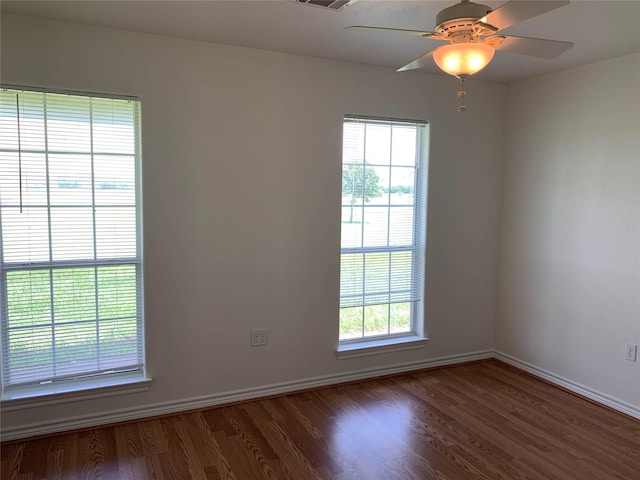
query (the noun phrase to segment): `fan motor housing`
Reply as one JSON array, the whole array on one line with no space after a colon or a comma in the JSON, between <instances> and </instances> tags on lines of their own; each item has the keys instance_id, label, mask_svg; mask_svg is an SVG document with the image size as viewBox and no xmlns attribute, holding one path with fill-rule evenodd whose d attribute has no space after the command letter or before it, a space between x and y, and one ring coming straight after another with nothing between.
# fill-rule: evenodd
<instances>
[{"instance_id":1,"label":"fan motor housing","mask_svg":"<svg viewBox=\"0 0 640 480\"><path fill-rule=\"evenodd\" d=\"M444 9L437 14L436 19L437 25L435 29L438 33L447 34L462 30L470 30L475 22L493 11L489 6L466 1L463 2Z\"/></svg>"}]
</instances>

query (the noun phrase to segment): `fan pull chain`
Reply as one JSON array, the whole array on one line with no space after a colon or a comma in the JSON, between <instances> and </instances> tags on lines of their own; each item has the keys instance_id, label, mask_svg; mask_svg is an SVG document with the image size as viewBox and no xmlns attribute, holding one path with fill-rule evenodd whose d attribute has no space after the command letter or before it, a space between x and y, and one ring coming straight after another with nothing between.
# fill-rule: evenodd
<instances>
[{"instance_id":1,"label":"fan pull chain","mask_svg":"<svg viewBox=\"0 0 640 480\"><path fill-rule=\"evenodd\" d=\"M19 96L20 95L16 94L16 106L17 124L18 144L19 176L19 210L21 214L23 211L23 202L22 179L22 175L21 152L21 136L20 125Z\"/></svg>"},{"instance_id":2,"label":"fan pull chain","mask_svg":"<svg viewBox=\"0 0 640 480\"><path fill-rule=\"evenodd\" d=\"M462 77L458 77L460 81L460 89L457 93L457 94L460 99L460 104L458 108L458 112L462 112L466 111L466 107L464 104L464 97L466 96L466 92L464 89L464 84L465 76L460 76Z\"/></svg>"}]
</instances>

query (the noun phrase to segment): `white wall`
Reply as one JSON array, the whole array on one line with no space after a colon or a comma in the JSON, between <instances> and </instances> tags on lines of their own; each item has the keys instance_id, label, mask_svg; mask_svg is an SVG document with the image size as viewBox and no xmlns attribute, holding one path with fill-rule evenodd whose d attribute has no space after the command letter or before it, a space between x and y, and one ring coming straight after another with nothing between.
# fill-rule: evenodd
<instances>
[{"instance_id":1,"label":"white wall","mask_svg":"<svg viewBox=\"0 0 640 480\"><path fill-rule=\"evenodd\" d=\"M640 410L640 364L624 361L624 343L640 344L640 166L640 54L635 54L561 73L510 85L508 93L503 209L501 234L496 349L500 351Z\"/></svg>"},{"instance_id":2,"label":"white wall","mask_svg":"<svg viewBox=\"0 0 640 480\"><path fill-rule=\"evenodd\" d=\"M142 106L146 338L148 369L154 380L149 392L2 413L3 430L67 418L216 394L232 390L417 361L492 348L495 311L497 248L505 86L468 82L468 112L457 112L457 82L449 77L416 73L398 74L392 70L6 15L2 19L2 81L6 83L141 96ZM430 120L431 124L426 313L429 344L423 349L345 360L336 360L339 273L341 124L344 113ZM269 328L269 346L249 348L250 328Z\"/></svg>"}]
</instances>

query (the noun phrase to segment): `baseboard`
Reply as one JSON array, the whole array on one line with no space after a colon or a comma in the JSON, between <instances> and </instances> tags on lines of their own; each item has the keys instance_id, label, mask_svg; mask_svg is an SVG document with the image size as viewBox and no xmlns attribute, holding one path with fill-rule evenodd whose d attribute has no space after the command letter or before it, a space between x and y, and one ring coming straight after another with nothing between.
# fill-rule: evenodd
<instances>
[{"instance_id":1,"label":"baseboard","mask_svg":"<svg viewBox=\"0 0 640 480\"><path fill-rule=\"evenodd\" d=\"M286 382L211 395L203 396L177 401L159 403L136 408L130 408L111 411L100 414L79 416L57 420L40 422L14 427L2 428L1 441L8 441L63 432L140 419L223 405L243 401L285 394L338 384L437 367L448 366L475 361L490 359L495 355L492 349L465 354L446 356L415 362L397 364L380 368L367 369L338 374L320 376L298 381Z\"/></svg>"},{"instance_id":2,"label":"baseboard","mask_svg":"<svg viewBox=\"0 0 640 480\"><path fill-rule=\"evenodd\" d=\"M524 371L595 402L631 416L640 420L640 407L628 403L611 396L575 382L529 363L501 352L495 350L494 358Z\"/></svg>"},{"instance_id":3,"label":"baseboard","mask_svg":"<svg viewBox=\"0 0 640 480\"><path fill-rule=\"evenodd\" d=\"M298 381L286 382L169 402L165 402L139 407L111 411L96 415L77 416L58 420L41 422L15 427L6 427L2 429L1 438L3 442L117 423L170 414L279 395L344 383L438 367L449 366L494 358L593 401L640 420L640 408L608 395L501 352L488 350L472 353L440 357L422 361L397 364L383 367L315 377Z\"/></svg>"}]
</instances>

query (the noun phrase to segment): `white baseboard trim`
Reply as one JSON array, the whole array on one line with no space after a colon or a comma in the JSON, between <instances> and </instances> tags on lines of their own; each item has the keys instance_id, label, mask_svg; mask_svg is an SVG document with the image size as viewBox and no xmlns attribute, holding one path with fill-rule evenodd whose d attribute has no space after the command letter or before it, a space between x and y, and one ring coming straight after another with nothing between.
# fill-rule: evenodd
<instances>
[{"instance_id":1,"label":"white baseboard trim","mask_svg":"<svg viewBox=\"0 0 640 480\"><path fill-rule=\"evenodd\" d=\"M581 396L608 407L626 414L635 418L640 419L640 407L628 403L611 396L575 382L529 363L501 352L495 350L494 358L527 372L535 376L543 379L553 384L564 388Z\"/></svg>"},{"instance_id":2,"label":"white baseboard trim","mask_svg":"<svg viewBox=\"0 0 640 480\"><path fill-rule=\"evenodd\" d=\"M421 361L404 363L337 374L325 375L297 381L286 382L175 401L163 402L136 408L130 408L110 411L99 414L78 416L57 420L39 422L15 427L2 428L1 441L17 440L30 437L45 435L115 423L137 420L145 418L188 411L283 394L372 378L443 366L449 366L467 362L491 359L494 355L493 349L469 353L440 357Z\"/></svg>"}]
</instances>

